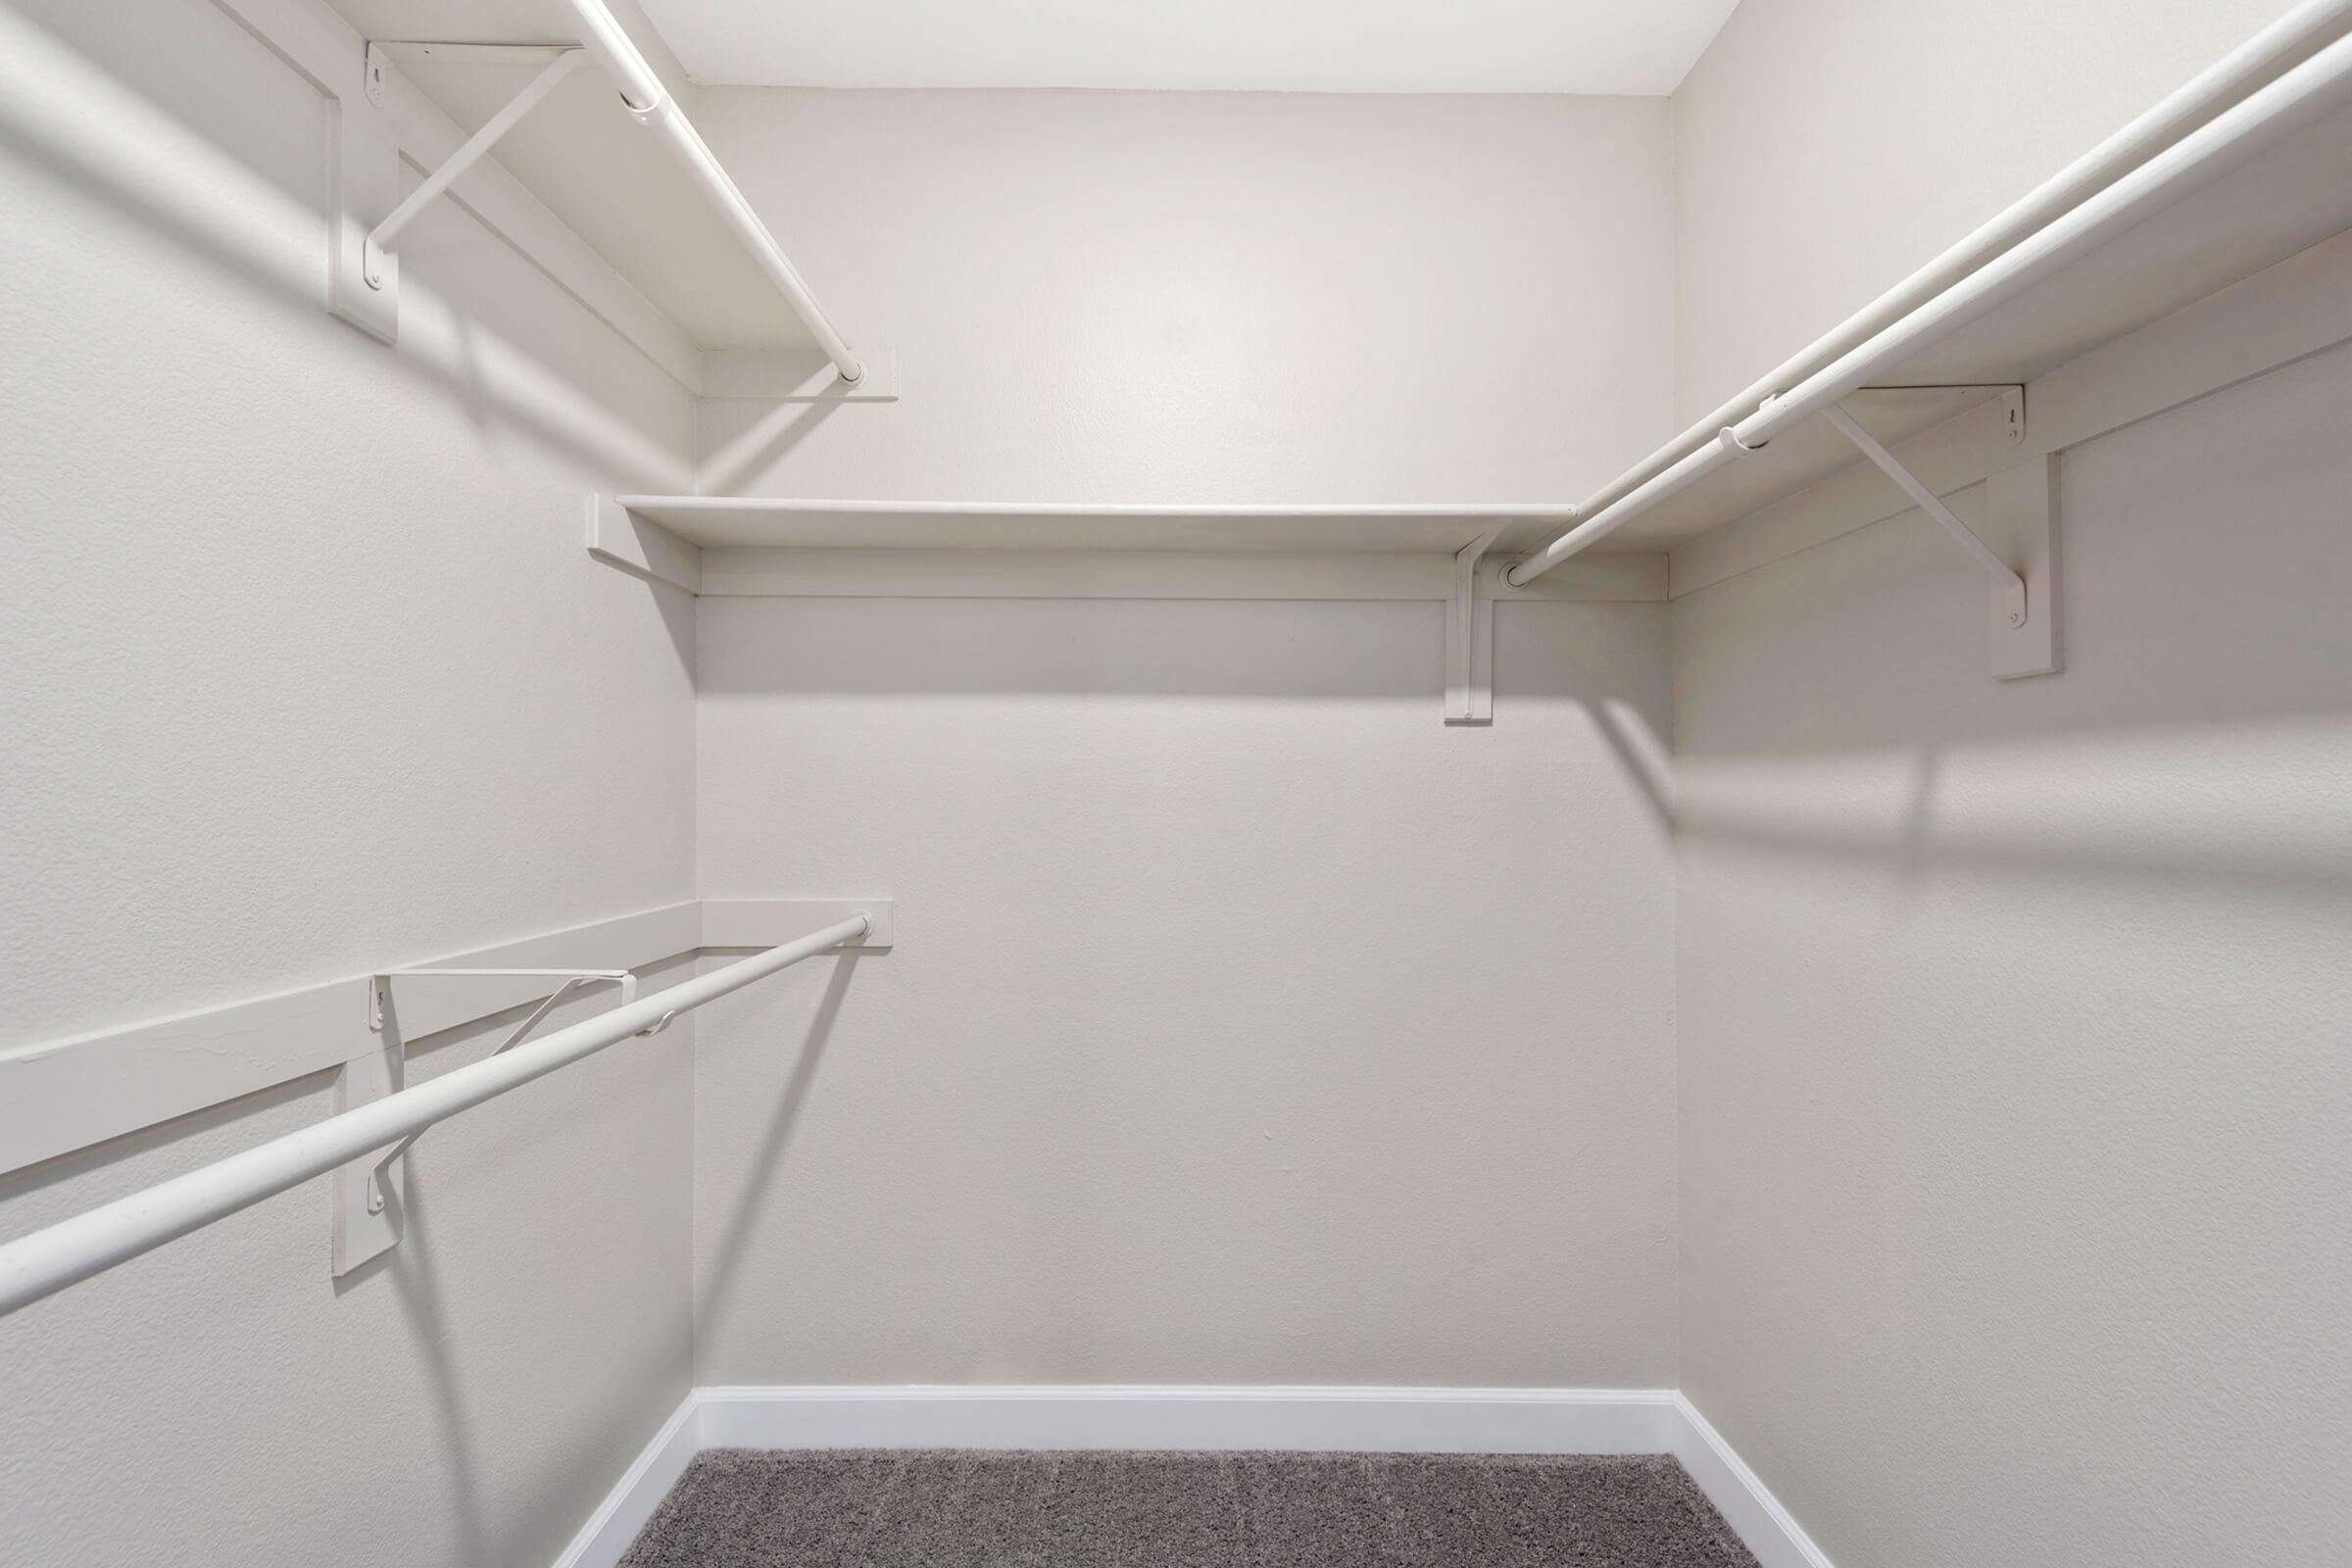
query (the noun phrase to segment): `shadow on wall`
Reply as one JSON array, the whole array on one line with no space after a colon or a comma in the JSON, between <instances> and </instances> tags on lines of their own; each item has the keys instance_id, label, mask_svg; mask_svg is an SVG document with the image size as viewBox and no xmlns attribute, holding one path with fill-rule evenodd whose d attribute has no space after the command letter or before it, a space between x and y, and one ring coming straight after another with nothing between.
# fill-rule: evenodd
<instances>
[{"instance_id":1,"label":"shadow on wall","mask_svg":"<svg viewBox=\"0 0 2352 1568\"><path fill-rule=\"evenodd\" d=\"M702 601L699 615L702 695L714 699L1140 697L1392 702L1431 705L1430 727L1437 728L1444 677L1445 607L1432 602L1006 599L777 600L721 597ZM1667 734L1665 607L1652 603L1529 603L1496 606L1494 658L1497 728L1513 704L1614 705L1618 724ZM1642 752L1662 767L1663 744L1643 742Z\"/></svg>"},{"instance_id":2,"label":"shadow on wall","mask_svg":"<svg viewBox=\"0 0 2352 1568\"><path fill-rule=\"evenodd\" d=\"M403 346L382 348L326 313L323 290L326 250L321 188L330 129L323 100L261 44L209 5L141 3L131 18L116 7L37 6L28 1L0 11L0 151L81 199L94 197L247 292L377 355L383 368L461 397L485 430L495 423L585 464L654 483L682 482L677 457L660 435L640 428L560 367L569 342L608 331L570 300L547 341L528 349L480 323L466 268L431 268L432 235L454 222L455 206L428 215L404 250ZM281 74L321 108L308 119L309 145L284 147L285 126L260 108L284 92L240 95L214 72L188 69L187 60L219 60L233 49L250 56L250 72ZM158 297L158 332L181 326L179 300ZM210 133L200 115L224 138L242 137L267 156L246 158ZM20 13L52 12L50 32ZM183 119L163 107L180 102ZM532 270L536 287L554 288Z\"/></svg>"},{"instance_id":3,"label":"shadow on wall","mask_svg":"<svg viewBox=\"0 0 2352 1568\"><path fill-rule=\"evenodd\" d=\"M1936 864L2014 877L2251 889L2342 901L2352 885L2352 620L2342 612L2343 583L2352 580L2352 537L2342 528L2342 406L2352 387L2352 354L2340 350L2070 452L2061 469L2065 673L2008 683L1984 675L1983 586L1914 513L1685 598L1675 606L1677 753L1687 840L1920 869Z\"/></svg>"},{"instance_id":4,"label":"shadow on wall","mask_svg":"<svg viewBox=\"0 0 2352 1568\"><path fill-rule=\"evenodd\" d=\"M696 494L732 494L749 474L778 463L811 435L847 402L849 389L835 380L813 403L782 403L753 416L747 428L699 464L695 478Z\"/></svg>"},{"instance_id":5,"label":"shadow on wall","mask_svg":"<svg viewBox=\"0 0 2352 1568\"><path fill-rule=\"evenodd\" d=\"M708 1256L698 1256L694 1316L697 1336L738 1307L734 1286L746 1242L782 1199L779 1172L859 961L857 954L850 952L836 960L775 1101L775 1108L763 1134L745 1166L714 1248ZM774 1049L761 1040L760 1050Z\"/></svg>"},{"instance_id":6,"label":"shadow on wall","mask_svg":"<svg viewBox=\"0 0 2352 1568\"><path fill-rule=\"evenodd\" d=\"M1684 760L1680 833L1697 849L1713 844L1782 855L1876 863L1913 878L1933 867L1975 869L2038 880L2097 880L2141 884L2152 892L2176 885L2268 889L2334 904L2352 900L2352 799L2341 785L2352 747L2352 717L2105 732L1957 748L1930 746L1782 758Z\"/></svg>"},{"instance_id":7,"label":"shadow on wall","mask_svg":"<svg viewBox=\"0 0 2352 1568\"><path fill-rule=\"evenodd\" d=\"M418 1182L410 1189L402 1246L378 1259L385 1262L422 1372L432 1391L431 1406L438 1432L454 1516L452 1526L466 1561L496 1561L500 1555L486 1548L480 1479L482 1464L471 1438L474 1423L467 1412L464 1383L451 1359L450 1343L455 1331L434 1260L428 1183Z\"/></svg>"},{"instance_id":8,"label":"shadow on wall","mask_svg":"<svg viewBox=\"0 0 2352 1568\"><path fill-rule=\"evenodd\" d=\"M649 1174L627 1156L647 1107L611 1084L667 1070L655 1055L677 1048L679 1031L628 1061L622 1046L433 1129L412 1157L403 1241L342 1279L327 1278L325 1176L179 1240L0 1322L0 1359L25 1371L0 1404L0 1447L24 1461L24 1493L55 1503L0 1519L0 1558L62 1561L46 1544L11 1556L18 1526L37 1544L77 1527L70 1497L136 1492L152 1505L134 1529L202 1531L201 1512L177 1516L160 1497L262 1497L289 1540L332 1533L428 1494L451 1563L527 1562L578 1525L583 1462L606 1462L614 1427L674 1403L684 1363L683 1310L672 1321L679 1343L665 1355L612 1342L589 1300L644 1260L612 1257L550 1271L546 1255L565 1247L564 1204L608 1213L617 1190L643 1187ZM334 1072L316 1073L0 1175L0 1238L15 1238L330 1115ZM411 1065L431 1075L479 1059L530 1010L526 1004L409 1043ZM613 1352L591 1383L529 1362L586 1342ZM187 1438L219 1428L225 1408L246 1421L246 1437L222 1449ZM556 1028L610 1009L614 999L588 995L554 1014ZM549 1422L547 1409L577 1397L591 1412L573 1425ZM95 1494L39 1478L75 1465ZM320 1473L365 1478L359 1494L317 1484ZM653 988L678 978L677 964L646 971ZM135 1433L90 1421L131 1412Z\"/></svg>"},{"instance_id":9,"label":"shadow on wall","mask_svg":"<svg viewBox=\"0 0 2352 1568\"><path fill-rule=\"evenodd\" d=\"M1610 698L1588 703L1594 730L1610 748L1627 779L1634 785L1659 828L1671 834L1678 826L1678 785L1674 760L1669 746L1637 707L1620 699Z\"/></svg>"}]
</instances>

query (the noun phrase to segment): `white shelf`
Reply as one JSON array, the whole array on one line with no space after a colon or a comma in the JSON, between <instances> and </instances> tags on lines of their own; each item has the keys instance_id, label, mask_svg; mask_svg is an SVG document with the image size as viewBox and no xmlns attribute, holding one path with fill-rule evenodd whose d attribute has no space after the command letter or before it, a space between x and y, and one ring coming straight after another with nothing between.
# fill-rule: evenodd
<instances>
[{"instance_id":1,"label":"white shelf","mask_svg":"<svg viewBox=\"0 0 2352 1568\"><path fill-rule=\"evenodd\" d=\"M2295 277L2352 226L2352 110L2336 114L2217 177L1888 372L1849 401L1858 418L1943 493L2342 340L2327 278ZM1572 503L1602 476L1569 473L1551 501L1441 505L1157 505L859 500L625 495L616 499L636 537L603 528L606 559L686 583L700 575L699 550L860 552L1268 555L1293 557L1448 556L1493 533L1495 556L1519 554L1574 521ZM1676 557L1675 580L1698 582L1782 550L1757 538L1807 540L1903 510L1900 494L1823 420L1804 420L1740 462L1726 465L1626 524L1593 554ZM2004 412L2024 387L2022 434ZM1835 514L1822 527L1791 519L1793 512Z\"/></svg>"},{"instance_id":2,"label":"white shelf","mask_svg":"<svg viewBox=\"0 0 2352 1568\"><path fill-rule=\"evenodd\" d=\"M592 68L577 73L501 140L491 157L696 345L810 350L811 342L740 245L654 136L625 113L605 74ZM497 46L565 32L561 8L534 1L499 0L466 8L463 18L410 6L390 8L391 17L366 16L398 28L370 33L375 38L438 38L442 45L478 42L482 50L391 41L384 52L423 98L467 133L484 122L531 78L550 51L516 50L513 59L500 59Z\"/></svg>"},{"instance_id":3,"label":"white shelf","mask_svg":"<svg viewBox=\"0 0 2352 1568\"><path fill-rule=\"evenodd\" d=\"M2079 259L2010 302L1877 378L1879 383L1981 390L1870 392L1852 398L1853 413L1884 441L1893 446L1999 395L2001 384L2031 384L2352 228L2352 110L2335 114L2224 174ZM1673 551L1858 466L1855 448L1821 420L1807 420L1784 432L1761 451L1713 472L1624 525L1602 548L1620 551ZM2030 430L2039 413L2030 392L2025 415Z\"/></svg>"},{"instance_id":4,"label":"white shelf","mask_svg":"<svg viewBox=\"0 0 2352 1568\"><path fill-rule=\"evenodd\" d=\"M1526 591L1501 585L1495 539L1533 541L1566 520L1553 509L1489 504L1443 506L1170 506L787 500L625 494L589 498L586 544L591 555L614 567L702 596L1363 600L1436 600L1446 606L1443 684L1446 724L1482 725L1492 721L1493 613L1496 598L1653 602L1666 598L1666 560L1655 553L1575 563Z\"/></svg>"},{"instance_id":5,"label":"white shelf","mask_svg":"<svg viewBox=\"0 0 2352 1568\"><path fill-rule=\"evenodd\" d=\"M2027 387L2019 462L2161 408L2337 341L2334 313L2311 306L2309 281L2282 281L2322 243L2352 229L2352 112L2335 115L2196 191L1902 366L1848 401L1859 418L1889 446L2003 428L2007 388ZM1573 520L1569 504L1167 506L818 500L622 495L621 507L690 545L732 549L1269 553L1296 555L1452 554L1500 526L1494 552L1504 557L1547 538ZM1726 466L1629 523L1592 553L1649 555L1675 552L1805 494L1863 488L1894 498L1892 483L1865 470L1852 445L1822 420L1806 420L1744 461ZM2174 382L2140 410L2129 380ZM2089 395L2081 384L2094 378L2111 384ZM2162 338L2163 353L2132 353Z\"/></svg>"},{"instance_id":6,"label":"white shelf","mask_svg":"<svg viewBox=\"0 0 2352 1568\"><path fill-rule=\"evenodd\" d=\"M1311 554L1453 554L1501 526L1506 545L1553 531L1569 518L1562 506L1475 504L1451 506L1161 506L762 499L621 494L616 502L636 518L657 524L690 545L712 548L956 551L1126 551Z\"/></svg>"}]
</instances>

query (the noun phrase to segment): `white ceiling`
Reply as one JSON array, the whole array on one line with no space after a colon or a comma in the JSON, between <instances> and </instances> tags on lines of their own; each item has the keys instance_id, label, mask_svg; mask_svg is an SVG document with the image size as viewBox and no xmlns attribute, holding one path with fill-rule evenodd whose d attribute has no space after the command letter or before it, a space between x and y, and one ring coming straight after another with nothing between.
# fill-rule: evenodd
<instances>
[{"instance_id":1,"label":"white ceiling","mask_svg":"<svg viewBox=\"0 0 2352 1568\"><path fill-rule=\"evenodd\" d=\"M1714 36L1737 0L642 0L644 8L697 82L853 87L1098 88L1376 92L1536 92L1649 95L1670 93Z\"/></svg>"}]
</instances>

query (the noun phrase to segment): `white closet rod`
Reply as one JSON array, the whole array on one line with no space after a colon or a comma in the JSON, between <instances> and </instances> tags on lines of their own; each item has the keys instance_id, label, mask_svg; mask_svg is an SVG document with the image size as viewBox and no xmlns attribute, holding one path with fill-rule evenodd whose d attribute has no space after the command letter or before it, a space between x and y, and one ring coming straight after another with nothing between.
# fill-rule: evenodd
<instances>
[{"instance_id":1,"label":"white closet rod","mask_svg":"<svg viewBox=\"0 0 2352 1568\"><path fill-rule=\"evenodd\" d=\"M819 305L799 272L673 100L663 84L602 0L564 0L579 22L584 46L616 87L633 117L661 133L664 142L749 250L846 382L858 382L864 369Z\"/></svg>"},{"instance_id":2,"label":"white closet rod","mask_svg":"<svg viewBox=\"0 0 2352 1568\"><path fill-rule=\"evenodd\" d=\"M807 958L866 935L872 922L860 914L579 1023L165 1182L0 1247L0 1316L522 1085Z\"/></svg>"},{"instance_id":3,"label":"white closet rod","mask_svg":"<svg viewBox=\"0 0 2352 1568\"><path fill-rule=\"evenodd\" d=\"M2352 0L2306 0L1867 307L1617 477L1576 510L1582 521L1504 572L1507 582L1522 587L1736 455L1725 433L1752 448L1784 426L1850 394L1892 364L1960 326L2226 166L2229 158L2250 157L2341 105L2351 62L2341 41L2248 98L2247 92L2343 30L2352 18ZM2095 198L2120 192L2094 219L2073 223L2062 244L2036 245L2029 268L2026 245L2088 211Z\"/></svg>"}]
</instances>

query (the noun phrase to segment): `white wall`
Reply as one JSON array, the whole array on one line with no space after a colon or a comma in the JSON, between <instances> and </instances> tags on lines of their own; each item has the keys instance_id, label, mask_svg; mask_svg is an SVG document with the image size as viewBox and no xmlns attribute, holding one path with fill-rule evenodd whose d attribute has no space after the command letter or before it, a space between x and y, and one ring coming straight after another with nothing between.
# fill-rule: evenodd
<instances>
[{"instance_id":1,"label":"white wall","mask_svg":"<svg viewBox=\"0 0 2352 1568\"><path fill-rule=\"evenodd\" d=\"M322 105L253 38L196 0L144 0L136 10L7 12L5 339L60 374L7 384L21 592L6 637L11 866L4 1046L207 1004L671 900L694 892L695 665L704 670L702 893L881 888L906 901L899 953L795 975L713 1012L698 1070L683 1029L436 1130L414 1157L415 1233L385 1263L330 1287L322 1192L305 1187L7 1321L0 1554L28 1561L526 1562L548 1559L684 1388L695 1336L703 1380L956 1379L1662 1385L1673 1370L1670 841L1642 772L1667 726L1662 606L1524 604L1501 613L1496 730L1441 726L1439 605L710 601L698 653L689 604L588 562L576 533L586 489L690 487L691 402L451 206L404 245L403 345L387 352L321 310ZM806 492L1228 500L1567 495L1667 427L1668 127L1663 104L1024 97L830 103L815 165L744 158L743 105L711 110L712 131L852 324L884 321L907 348L906 404L836 412L757 460L764 483ZM321 1078L0 1180L0 1222L14 1235L325 1113ZM1548 970L1553 951L1581 953L1582 993L1494 981ZM791 1051L834 973L841 1011L819 1053ZM478 1055L485 1029L418 1051L422 1073Z\"/></svg>"},{"instance_id":2,"label":"white wall","mask_svg":"<svg viewBox=\"0 0 2352 1568\"><path fill-rule=\"evenodd\" d=\"M2129 1568L2329 1560L2352 1514L2352 1359L2338 1326L2352 1269L2340 1219L2352 1198L2352 986L2341 958L2352 936L2352 650L2341 601L2352 559L2340 518L2352 361L2340 352L2067 453L2060 467L2066 673L2016 684L1986 678L1982 577L1916 512L1704 590L1675 604L1683 1387L1838 1564L1939 1568L2034 1561ZM1684 93L1684 186L1686 406L1707 403L1844 313L2278 6L1975 9L1749 3ZM1888 86L1837 66L1849 47L1897 61ZM1950 133L1976 100L2011 106L1999 125ZM1880 93L1900 90L1930 113L1898 113ZM1752 145L1740 122L1774 124L1774 144ZM1984 188L1987 137L2007 177Z\"/></svg>"},{"instance_id":3,"label":"white wall","mask_svg":"<svg viewBox=\"0 0 2352 1568\"><path fill-rule=\"evenodd\" d=\"M418 1232L385 1266L330 1291L319 1194L302 1190L0 1325L0 1555L28 1560L536 1562L556 1547L693 1376L704 1382L1182 1381L1684 1385L1841 1563L2299 1561L2343 1511L2348 1367L2326 1311L2347 1287L2343 950L2351 880L2336 421L2352 368L2329 358L2068 456L2069 674L2020 686L1984 677L1981 581L1910 516L1683 600L1660 606L1512 603L1499 610L1494 729L1440 726L1436 604L732 600L686 602L589 564L576 545L580 492L602 483L846 495L1209 501L1570 498L1922 260L2280 6L1889 7L1749 0L1670 111L1659 102L710 91L699 116L850 328L904 351L905 403L809 412L690 402L454 210L418 228L397 356L329 321L318 304L319 106L276 60L197 0L0 12L0 338L72 374L0 382L19 514L0 800L16 857L0 900L2 1045L220 1001L687 896L886 891L903 900L896 953L804 969L710 1009L699 1049L616 1054L436 1132L416 1158ZM322 1112L315 1081L0 1182L11 1235ZM45 81L86 67L129 95L60 132L31 111ZM1683 750L1679 844L1644 764L1670 730ZM1682 1011L1678 1367L1675 1009Z\"/></svg>"},{"instance_id":4,"label":"white wall","mask_svg":"<svg viewBox=\"0 0 2352 1568\"><path fill-rule=\"evenodd\" d=\"M9 866L0 883L0 1048L269 993L692 896L692 607L590 563L580 547L581 495L596 484L683 482L692 405L510 250L444 206L414 230L397 353L332 320L323 310L322 103L279 59L203 0L85 6L19 0L0 13L0 306L11 548L7 613L0 615L0 804ZM0 1323L0 1557L15 1563L398 1564L547 1561L675 1401L687 1379L689 1058L675 1042L663 1053L616 1054L434 1131L414 1155L414 1233L386 1262L333 1287L324 1187L314 1183ZM322 1077L0 1179L0 1234L15 1235L327 1112ZM423 1072L481 1054L480 1035L420 1052Z\"/></svg>"},{"instance_id":5,"label":"white wall","mask_svg":"<svg viewBox=\"0 0 2352 1568\"><path fill-rule=\"evenodd\" d=\"M808 91L714 88L700 100L704 130L853 336L900 348L906 401L779 417L755 404L715 403L705 413L708 487L809 496L1134 502L1574 501L1669 433L1671 410L1671 127L1666 100L1517 97Z\"/></svg>"},{"instance_id":6,"label":"white wall","mask_svg":"<svg viewBox=\"0 0 2352 1568\"><path fill-rule=\"evenodd\" d=\"M701 879L714 898L776 882L900 898L898 949L829 973L811 965L706 1011L697 1079L698 1380L706 1383L956 1382L1670 1386L1674 1378L1671 846L1667 824L1629 760L1666 732L1663 606L1520 603L1499 607L1494 728L1450 730L1438 721L1438 604L707 600L702 603Z\"/></svg>"},{"instance_id":7,"label":"white wall","mask_svg":"<svg viewBox=\"0 0 2352 1568\"><path fill-rule=\"evenodd\" d=\"M2107 1568L2326 1561L2352 1511L2352 1354L2340 1325L2352 1265L2341 1217L2352 1202L2352 639L2341 599L2352 568L2340 499L2352 475L2340 432L2352 360L2341 352L2069 453L2062 477L2068 671L2028 685L1986 679L1982 577L1916 513L1698 593L1675 605L1683 1174L1683 1386L1839 1564L2059 1561Z\"/></svg>"},{"instance_id":8,"label":"white wall","mask_svg":"<svg viewBox=\"0 0 2352 1568\"><path fill-rule=\"evenodd\" d=\"M707 897L776 883L899 897L902 945L842 976L831 1022L815 1022L833 976L814 968L707 1014L698 1076L698 1376L705 1382L1181 1382L1661 1386L1672 1381L1671 887L1665 827L1624 755L1665 733L1662 606L1503 606L1493 731L1443 727L1439 604L708 599L702 605L701 875ZM852 330L902 348L906 401L775 422L747 403L706 409L707 481L791 494L1132 501L1567 498L1669 427L1670 131L1663 101L1037 93L823 93L707 89L707 131Z\"/></svg>"},{"instance_id":9,"label":"white wall","mask_svg":"<svg viewBox=\"0 0 2352 1568\"><path fill-rule=\"evenodd\" d=\"M1979 0L1964 4L1887 3L1884 0L1743 0L1673 99L1677 141L1677 403L1684 422L1700 416L1889 287L2288 8L2289 0Z\"/></svg>"}]
</instances>

